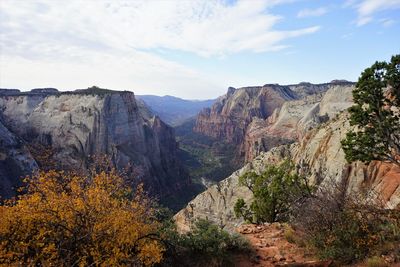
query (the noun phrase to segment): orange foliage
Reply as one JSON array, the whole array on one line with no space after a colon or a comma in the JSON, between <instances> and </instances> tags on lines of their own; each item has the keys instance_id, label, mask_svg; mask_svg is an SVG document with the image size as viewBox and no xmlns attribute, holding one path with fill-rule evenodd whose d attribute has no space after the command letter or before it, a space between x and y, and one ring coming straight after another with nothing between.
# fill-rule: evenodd
<instances>
[{"instance_id":1,"label":"orange foliage","mask_svg":"<svg viewBox=\"0 0 400 267\"><path fill-rule=\"evenodd\" d=\"M59 171L38 172L34 177L28 179L27 193L23 195L14 201L10 201L0 207L0 264L59 266L110 266L141 265L150 266L161 261L164 249L156 234L160 226L154 216L150 201L145 195L141 186L134 192L124 185L120 176L114 171L97 173L90 176L75 175Z\"/></svg>"}]
</instances>

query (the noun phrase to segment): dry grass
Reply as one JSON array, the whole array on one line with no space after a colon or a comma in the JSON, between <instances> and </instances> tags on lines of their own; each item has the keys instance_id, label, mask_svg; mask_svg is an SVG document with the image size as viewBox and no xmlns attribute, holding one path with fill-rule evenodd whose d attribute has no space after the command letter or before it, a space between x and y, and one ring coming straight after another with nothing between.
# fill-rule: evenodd
<instances>
[{"instance_id":1,"label":"dry grass","mask_svg":"<svg viewBox=\"0 0 400 267\"><path fill-rule=\"evenodd\" d=\"M369 267L385 267L389 266L382 258L375 256L371 258L368 258L366 261L366 266Z\"/></svg>"}]
</instances>

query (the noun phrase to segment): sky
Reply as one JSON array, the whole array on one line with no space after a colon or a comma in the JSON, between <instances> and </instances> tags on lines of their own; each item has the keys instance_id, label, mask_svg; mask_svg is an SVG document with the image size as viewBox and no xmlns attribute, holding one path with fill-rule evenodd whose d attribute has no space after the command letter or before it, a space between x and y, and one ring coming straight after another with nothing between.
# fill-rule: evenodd
<instances>
[{"instance_id":1,"label":"sky","mask_svg":"<svg viewBox=\"0 0 400 267\"><path fill-rule=\"evenodd\" d=\"M340 1L294 0L220 0L216 1L184 0L107 1L99 0L0 0L0 88L17 88L23 90L34 88L54 87L60 90L71 90L93 86L118 90L129 90L139 94L172 95L189 99L210 99L224 94L229 86L236 87L259 85L268 83L291 84L302 82L322 83L337 79L356 81L362 70L377 61L390 60L391 55L400 54L400 0L344 0Z\"/></svg>"}]
</instances>

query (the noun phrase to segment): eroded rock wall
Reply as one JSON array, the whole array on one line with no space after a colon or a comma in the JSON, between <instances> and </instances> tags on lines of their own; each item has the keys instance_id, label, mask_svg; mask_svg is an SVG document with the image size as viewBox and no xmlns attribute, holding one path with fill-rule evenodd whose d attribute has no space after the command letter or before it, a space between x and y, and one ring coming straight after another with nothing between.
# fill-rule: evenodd
<instances>
[{"instance_id":1,"label":"eroded rock wall","mask_svg":"<svg viewBox=\"0 0 400 267\"><path fill-rule=\"evenodd\" d=\"M55 152L53 157L62 168L86 168L90 157L95 156L108 156L116 167L121 169L128 167L139 169L138 179L144 181L147 187L154 193L161 196L171 194L186 186L190 181L188 176L176 158L177 146L173 129L156 117L150 118L149 113L141 103L138 105L132 92L104 91L94 92L81 90L77 92L47 92L25 93L10 95L0 95L0 110L5 126L27 144L40 144L51 147Z\"/></svg>"},{"instance_id":2,"label":"eroded rock wall","mask_svg":"<svg viewBox=\"0 0 400 267\"><path fill-rule=\"evenodd\" d=\"M291 143L300 139L302 134L321 123L328 120L351 104L351 93L354 83L342 81L332 81L331 83L319 84L302 83L295 85L282 86L274 84L269 84L257 87L229 88L227 94L219 98L211 108L205 109L198 115L194 131L212 137L237 145L237 160L244 162L249 162L259 154L268 150L278 145Z\"/></svg>"}]
</instances>

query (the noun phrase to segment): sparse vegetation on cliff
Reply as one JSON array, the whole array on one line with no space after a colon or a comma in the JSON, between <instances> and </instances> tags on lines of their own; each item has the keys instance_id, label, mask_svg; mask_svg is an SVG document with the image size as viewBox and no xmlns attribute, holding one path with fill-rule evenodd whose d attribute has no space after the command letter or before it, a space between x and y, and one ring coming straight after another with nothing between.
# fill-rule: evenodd
<instances>
[{"instance_id":1,"label":"sparse vegetation on cliff","mask_svg":"<svg viewBox=\"0 0 400 267\"><path fill-rule=\"evenodd\" d=\"M69 93L72 94L76 94L93 95L100 95L117 93L121 93L123 91L118 91L114 90L101 88L97 86L92 86L85 89L79 89L71 92L67 92L63 94ZM125 92L127 92L126 90Z\"/></svg>"}]
</instances>

